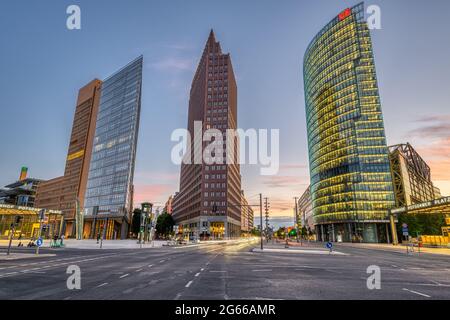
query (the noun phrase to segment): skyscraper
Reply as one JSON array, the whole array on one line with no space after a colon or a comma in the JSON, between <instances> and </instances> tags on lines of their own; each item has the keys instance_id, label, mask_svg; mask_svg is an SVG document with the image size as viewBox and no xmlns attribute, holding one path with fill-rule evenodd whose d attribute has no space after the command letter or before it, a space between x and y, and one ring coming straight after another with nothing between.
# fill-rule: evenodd
<instances>
[{"instance_id":1,"label":"skyscraper","mask_svg":"<svg viewBox=\"0 0 450 320\"><path fill-rule=\"evenodd\" d=\"M314 37L305 54L304 61L304 83L309 153L312 203L317 235L320 240L345 241L385 242L389 240L388 211L394 204L393 188L376 74L370 32L364 17L364 4L360 3L354 7L346 9L333 19Z\"/></svg>"},{"instance_id":2,"label":"skyscraper","mask_svg":"<svg viewBox=\"0 0 450 320\"><path fill-rule=\"evenodd\" d=\"M175 196L173 206L173 216L181 232L192 237L213 238L226 238L239 236L241 221L241 186L240 169L237 159L237 141L233 150L227 150L224 144L224 159L227 152L233 153L236 160L234 163L205 164L204 162L181 165L180 183L180 191ZM237 129L237 88L232 66L230 55L222 53L220 43L216 42L214 32L211 30L191 86L189 105L188 123L187 127L191 137L194 137L194 121L202 121L202 133L208 129L219 129L225 138L227 129ZM187 154L193 159L195 150L194 139L192 139L191 154ZM204 142L201 150L206 147Z\"/></svg>"},{"instance_id":3,"label":"skyscraper","mask_svg":"<svg viewBox=\"0 0 450 320\"><path fill-rule=\"evenodd\" d=\"M143 60L141 56L105 80L102 85L99 109L96 121L95 135L89 171L84 207L87 211L85 227L92 236L98 233L102 224L105 229L105 234L107 239L126 238L132 210L133 181L141 103L142 66Z\"/></svg>"},{"instance_id":4,"label":"skyscraper","mask_svg":"<svg viewBox=\"0 0 450 320\"><path fill-rule=\"evenodd\" d=\"M75 231L74 224L75 218L76 206L83 207L92 150L96 121L100 98L100 93L102 82L96 78L90 82L79 90L68 148L64 176L52 179L44 182L38 187L36 199L37 205L43 208L61 210L63 213L65 224L65 233L68 235L74 235Z\"/></svg>"}]
</instances>

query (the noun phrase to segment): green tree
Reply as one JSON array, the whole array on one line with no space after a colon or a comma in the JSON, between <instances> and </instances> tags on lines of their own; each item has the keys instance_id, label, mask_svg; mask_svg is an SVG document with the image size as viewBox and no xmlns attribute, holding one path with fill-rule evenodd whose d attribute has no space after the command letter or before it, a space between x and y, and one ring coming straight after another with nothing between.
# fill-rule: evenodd
<instances>
[{"instance_id":1,"label":"green tree","mask_svg":"<svg viewBox=\"0 0 450 320\"><path fill-rule=\"evenodd\" d=\"M156 228L156 232L159 238L165 238L172 233L173 227L175 223L173 219L172 215L165 213L162 214L157 217Z\"/></svg>"},{"instance_id":2,"label":"green tree","mask_svg":"<svg viewBox=\"0 0 450 320\"><path fill-rule=\"evenodd\" d=\"M405 214L399 216L399 222L397 226L399 234L402 235L402 224L405 223L408 225L408 230L410 235L414 237L418 234L423 235L441 235L442 233L441 227L445 225L445 214Z\"/></svg>"},{"instance_id":3,"label":"green tree","mask_svg":"<svg viewBox=\"0 0 450 320\"><path fill-rule=\"evenodd\" d=\"M136 208L135 210L134 208L132 219L132 226L131 230L134 235L136 235L138 234L140 230L141 216L141 209Z\"/></svg>"}]
</instances>

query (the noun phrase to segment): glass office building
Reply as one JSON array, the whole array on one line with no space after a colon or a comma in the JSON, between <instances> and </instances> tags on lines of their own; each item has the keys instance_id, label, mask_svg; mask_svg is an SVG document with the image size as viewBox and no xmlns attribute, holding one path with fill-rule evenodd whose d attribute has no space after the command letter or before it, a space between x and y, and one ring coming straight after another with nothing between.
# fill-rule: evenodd
<instances>
[{"instance_id":1,"label":"glass office building","mask_svg":"<svg viewBox=\"0 0 450 320\"><path fill-rule=\"evenodd\" d=\"M360 3L354 7L346 9L328 23L314 38L307 49L304 59L304 82L311 183L311 192L315 225L318 239L324 241L390 242L388 211L394 204L394 195L376 74L370 32L364 17L364 4Z\"/></svg>"},{"instance_id":2,"label":"glass office building","mask_svg":"<svg viewBox=\"0 0 450 320\"><path fill-rule=\"evenodd\" d=\"M96 128L90 165L88 181L85 197L85 206L86 212L83 235L92 237L98 234L100 230L104 231L107 239L126 238L132 210L133 180L141 103L142 66L144 60L141 56L110 77L103 81L99 109L96 122Z\"/></svg>"}]
</instances>

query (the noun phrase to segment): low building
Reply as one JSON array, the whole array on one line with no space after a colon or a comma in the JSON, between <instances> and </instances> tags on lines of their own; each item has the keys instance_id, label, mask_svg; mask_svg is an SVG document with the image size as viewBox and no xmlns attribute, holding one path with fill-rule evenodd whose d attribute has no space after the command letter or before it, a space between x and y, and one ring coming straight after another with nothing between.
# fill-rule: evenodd
<instances>
[{"instance_id":1,"label":"low building","mask_svg":"<svg viewBox=\"0 0 450 320\"><path fill-rule=\"evenodd\" d=\"M36 193L38 186L43 180L31 178L27 178L27 167L22 167L21 172L19 180L10 184L6 185L3 189L0 189L0 203L4 204L8 204L20 206L33 207L35 206L35 201Z\"/></svg>"},{"instance_id":2,"label":"low building","mask_svg":"<svg viewBox=\"0 0 450 320\"><path fill-rule=\"evenodd\" d=\"M39 221L39 214L40 208L36 208L24 206L19 206L8 204L0 204L0 239L8 239L12 231L11 226L16 220L17 215L21 217L19 224L15 226L14 234L14 238L29 239L34 238L36 239L39 234L39 229L42 225L42 230L41 235L44 239L48 239L52 238L56 235L60 236L62 231L63 219L62 212L58 210L46 210L45 218L41 225Z\"/></svg>"}]
</instances>

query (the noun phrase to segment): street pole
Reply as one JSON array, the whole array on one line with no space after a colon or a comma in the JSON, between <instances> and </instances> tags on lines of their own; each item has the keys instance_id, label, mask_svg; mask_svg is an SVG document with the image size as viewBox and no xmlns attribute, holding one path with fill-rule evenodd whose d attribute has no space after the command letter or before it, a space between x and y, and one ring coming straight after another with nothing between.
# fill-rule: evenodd
<instances>
[{"instance_id":1,"label":"street pole","mask_svg":"<svg viewBox=\"0 0 450 320\"><path fill-rule=\"evenodd\" d=\"M261 193L259 194L260 198L260 224L261 228L260 233L261 249L262 251L263 249L263 224L262 207L262 195Z\"/></svg>"},{"instance_id":2,"label":"street pole","mask_svg":"<svg viewBox=\"0 0 450 320\"><path fill-rule=\"evenodd\" d=\"M13 224L15 223L11 224L10 233L11 231L9 242L7 253L7 255L10 255L10 251L12 243L13 238L15 231L15 224Z\"/></svg>"},{"instance_id":3,"label":"street pole","mask_svg":"<svg viewBox=\"0 0 450 320\"><path fill-rule=\"evenodd\" d=\"M39 224L38 235L37 239L40 239L41 235L42 227L42 221L44 220L40 219L39 220ZM36 244L36 255L40 254L39 253L39 250L40 246Z\"/></svg>"},{"instance_id":4,"label":"street pole","mask_svg":"<svg viewBox=\"0 0 450 320\"><path fill-rule=\"evenodd\" d=\"M296 239L297 243L299 242L299 238L298 221L298 202L297 204L298 197L294 197L295 201L295 212L294 219L296 231Z\"/></svg>"}]
</instances>

